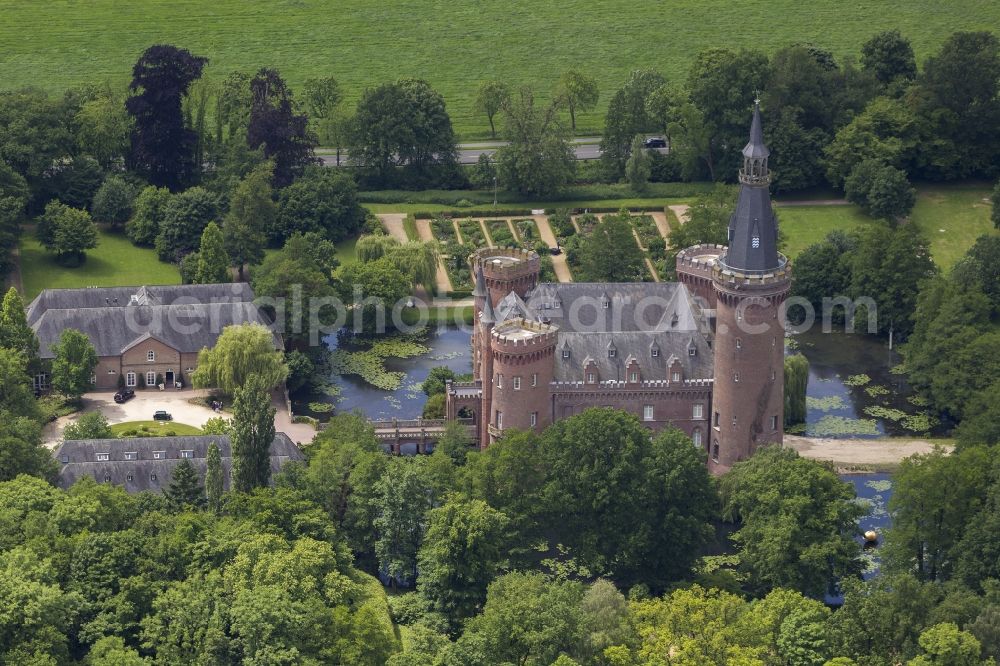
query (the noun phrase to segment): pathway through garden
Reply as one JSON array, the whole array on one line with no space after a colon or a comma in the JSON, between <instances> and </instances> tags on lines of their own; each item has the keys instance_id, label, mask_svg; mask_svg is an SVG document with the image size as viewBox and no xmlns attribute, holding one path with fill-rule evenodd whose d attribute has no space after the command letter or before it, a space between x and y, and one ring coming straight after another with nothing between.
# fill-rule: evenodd
<instances>
[{"instance_id":1,"label":"pathway through garden","mask_svg":"<svg viewBox=\"0 0 1000 666\"><path fill-rule=\"evenodd\" d=\"M650 212L645 214L647 214L651 216L654 221L661 236L666 240L668 240L670 232L670 228L668 220L666 218L666 214L662 212Z\"/></svg>"},{"instance_id":2,"label":"pathway through garden","mask_svg":"<svg viewBox=\"0 0 1000 666\"><path fill-rule=\"evenodd\" d=\"M546 216L542 215L536 215L531 217L534 219L539 230L539 234L542 241L550 247L557 247L557 241ZM554 271L559 282L565 283L572 282L572 277L564 254L560 254L551 256Z\"/></svg>"},{"instance_id":3,"label":"pathway through garden","mask_svg":"<svg viewBox=\"0 0 1000 666\"><path fill-rule=\"evenodd\" d=\"M435 281L438 294L449 293L453 290L449 277L439 256L436 270ZM415 221L418 234L421 241L435 241L430 225L430 220L426 219L418 219Z\"/></svg>"},{"instance_id":4,"label":"pathway through garden","mask_svg":"<svg viewBox=\"0 0 1000 666\"><path fill-rule=\"evenodd\" d=\"M379 214L378 216L385 228L392 237L397 239L401 243L405 243L409 241L405 231L403 222L405 218L405 214Z\"/></svg>"},{"instance_id":5,"label":"pathway through garden","mask_svg":"<svg viewBox=\"0 0 1000 666\"><path fill-rule=\"evenodd\" d=\"M682 224L687 221L690 206L686 204L678 204L676 205L669 205L668 207L674 214L680 224Z\"/></svg>"}]
</instances>

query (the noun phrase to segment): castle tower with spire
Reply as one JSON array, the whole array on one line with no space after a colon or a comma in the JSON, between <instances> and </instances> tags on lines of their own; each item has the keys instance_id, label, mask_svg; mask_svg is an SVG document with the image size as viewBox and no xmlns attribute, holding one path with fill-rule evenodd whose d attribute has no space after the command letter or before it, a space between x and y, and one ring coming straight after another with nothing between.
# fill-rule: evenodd
<instances>
[{"instance_id":1,"label":"castle tower with spire","mask_svg":"<svg viewBox=\"0 0 1000 666\"><path fill-rule=\"evenodd\" d=\"M777 249L778 226L769 195L768 149L764 142L759 106L755 103L749 141L743 149L743 166L739 172L740 190L737 205L728 227L728 243L712 266L712 283L716 305L716 327L714 343L713 397L709 449L709 465L714 473L725 472L736 462L749 457L764 443L782 443L784 395L783 365L784 333L781 306L788 294L791 282L791 264Z\"/></svg>"}]
</instances>

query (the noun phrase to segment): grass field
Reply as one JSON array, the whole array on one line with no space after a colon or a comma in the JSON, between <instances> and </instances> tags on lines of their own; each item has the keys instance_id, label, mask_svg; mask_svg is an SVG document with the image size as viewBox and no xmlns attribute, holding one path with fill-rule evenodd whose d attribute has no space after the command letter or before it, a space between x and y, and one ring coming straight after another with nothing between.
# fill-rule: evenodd
<instances>
[{"instance_id":1,"label":"grass field","mask_svg":"<svg viewBox=\"0 0 1000 666\"><path fill-rule=\"evenodd\" d=\"M110 426L112 433L117 437L121 437L123 432L133 430L141 430L145 436L165 436L168 431L178 436L198 435L202 434L202 430L196 427L171 421L135 421L116 424Z\"/></svg>"},{"instance_id":2,"label":"grass field","mask_svg":"<svg viewBox=\"0 0 1000 666\"><path fill-rule=\"evenodd\" d=\"M998 233L990 222L989 186L982 184L974 184L919 186L917 203L911 214L911 221L921 229L930 244L931 253L936 263L944 270L950 269L980 235ZM785 252L792 259L805 248L819 241L834 229L849 230L873 220L852 205L835 206L780 206L776 208L782 231L786 241Z\"/></svg>"},{"instance_id":3,"label":"grass field","mask_svg":"<svg viewBox=\"0 0 1000 666\"><path fill-rule=\"evenodd\" d=\"M31 300L44 288L65 288L99 286L123 286L161 284L176 284L180 282L180 275L176 266L158 261L154 250L134 247L124 235L99 231L98 248L88 251L86 260L81 266L74 268L63 267L56 263L52 255L41 246L32 234L26 232L20 245L20 264L25 300Z\"/></svg>"},{"instance_id":4,"label":"grass field","mask_svg":"<svg viewBox=\"0 0 1000 666\"><path fill-rule=\"evenodd\" d=\"M1000 23L1000 4L989 0L888 0L846 3L836 0L675 0L671 2L600 0L474 2L435 0L282 0L250 3L241 0L145 0L141 2L56 0L0 0L0 71L4 71L3 87L39 86L55 92L85 82L124 84L139 53L153 43L173 43L211 59L205 76L218 81L232 70L275 66L295 88L309 77L333 75L342 82L348 101L356 100L365 86L405 76L423 77L444 95L461 138L485 137L489 125L473 109L474 90L480 80L497 77L547 93L563 70L574 67L598 78L602 96L597 109L578 118L580 134L598 132L609 97L632 68L656 67L676 83L682 81L696 53L709 46L758 47L770 52L790 43L810 42L830 49L836 56L857 55L862 42L879 29L898 28L911 39L920 59L933 52L951 31L997 28Z\"/></svg>"}]
</instances>

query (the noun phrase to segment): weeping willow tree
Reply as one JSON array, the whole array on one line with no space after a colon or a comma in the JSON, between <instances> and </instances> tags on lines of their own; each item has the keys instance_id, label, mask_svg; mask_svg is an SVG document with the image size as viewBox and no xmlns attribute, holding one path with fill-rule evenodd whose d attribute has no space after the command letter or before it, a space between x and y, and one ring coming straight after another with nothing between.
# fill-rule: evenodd
<instances>
[{"instance_id":1,"label":"weeping willow tree","mask_svg":"<svg viewBox=\"0 0 1000 666\"><path fill-rule=\"evenodd\" d=\"M804 422L806 418L806 395L809 371L809 362L802 354L796 354L785 358L784 363L784 422L786 426Z\"/></svg>"},{"instance_id":2,"label":"weeping willow tree","mask_svg":"<svg viewBox=\"0 0 1000 666\"><path fill-rule=\"evenodd\" d=\"M402 243L390 236L380 235L366 235L359 239L356 246L356 252L359 260L365 263L388 257L404 275L410 278L413 284L433 285L437 267L437 250L436 243L414 241Z\"/></svg>"}]
</instances>

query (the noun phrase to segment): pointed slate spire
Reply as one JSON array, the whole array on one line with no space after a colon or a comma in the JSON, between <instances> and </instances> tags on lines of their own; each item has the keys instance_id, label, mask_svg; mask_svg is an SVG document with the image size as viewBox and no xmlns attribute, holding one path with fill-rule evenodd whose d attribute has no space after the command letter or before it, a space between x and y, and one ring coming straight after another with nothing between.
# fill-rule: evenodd
<instances>
[{"instance_id":1,"label":"pointed slate spire","mask_svg":"<svg viewBox=\"0 0 1000 666\"><path fill-rule=\"evenodd\" d=\"M480 322L491 325L496 323L496 315L489 298L486 298L483 309L480 314Z\"/></svg>"},{"instance_id":2,"label":"pointed slate spire","mask_svg":"<svg viewBox=\"0 0 1000 666\"><path fill-rule=\"evenodd\" d=\"M729 224L728 247L723 263L728 268L744 271L767 271L777 269L780 261L777 251L777 222L771 206L769 191L768 148L764 142L759 104L755 101L749 141L743 149L744 163L739 175L741 185L737 205Z\"/></svg>"},{"instance_id":3,"label":"pointed slate spire","mask_svg":"<svg viewBox=\"0 0 1000 666\"><path fill-rule=\"evenodd\" d=\"M476 275L474 289L472 293L473 297L486 297L488 293L485 283L482 267L477 264L475 271Z\"/></svg>"}]
</instances>

